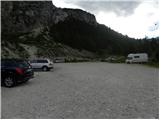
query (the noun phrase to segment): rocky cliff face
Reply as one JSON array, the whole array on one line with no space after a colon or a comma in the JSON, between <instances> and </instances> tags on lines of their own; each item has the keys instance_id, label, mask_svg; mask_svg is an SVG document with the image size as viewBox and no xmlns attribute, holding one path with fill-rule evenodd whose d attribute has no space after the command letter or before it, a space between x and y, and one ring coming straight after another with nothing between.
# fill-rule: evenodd
<instances>
[{"instance_id":1,"label":"rocky cliff face","mask_svg":"<svg viewBox=\"0 0 160 120\"><path fill-rule=\"evenodd\" d=\"M45 26L50 24L53 18L52 19L52 15L57 7L53 6L51 2L43 2L45 1L37 2L27 2L23 1L15 2L7 1L3 1L1 5L2 21L2 32L7 32L8 35L8 33L15 34L20 33L24 33L32 31L32 29L34 29L41 26Z\"/></svg>"},{"instance_id":2,"label":"rocky cliff face","mask_svg":"<svg viewBox=\"0 0 160 120\"><path fill-rule=\"evenodd\" d=\"M52 26L54 22L54 24L55 24L68 18L72 17L79 20L84 21L90 24L96 24L96 20L94 16L94 15L78 9L72 10L74 9L65 9L57 8L53 5L51 1L37 1L39 2L33 1L28 1L30 2L22 1L12 1L14 2L8 1L3 1L1 6L2 20L2 32L14 34L20 33L24 33L29 32L35 29L46 26Z\"/></svg>"},{"instance_id":3,"label":"rocky cliff face","mask_svg":"<svg viewBox=\"0 0 160 120\"><path fill-rule=\"evenodd\" d=\"M63 11L67 13L68 17L69 17L80 20L81 21L83 21L89 24L93 25L97 25L97 23L94 15L82 10L78 9L63 9Z\"/></svg>"},{"instance_id":4,"label":"rocky cliff face","mask_svg":"<svg viewBox=\"0 0 160 120\"><path fill-rule=\"evenodd\" d=\"M34 56L32 52L36 55L41 56L68 56L66 55L74 56L79 54L81 58L83 56L87 56L82 53L76 53L79 51L73 49L68 46L61 44L59 47L59 43L55 42L54 39L49 36L49 31L51 26L54 27L54 25L64 21L67 19L73 18L85 22L89 24L96 25L97 23L95 17L91 14L81 10L75 9L76 10L70 9L64 9L58 8L52 4L52 1L2 1L1 4L1 14L2 42L2 56L6 57L11 56L11 57L15 56L19 56L24 57ZM28 50L24 47L24 46L28 46ZM70 52L71 50L73 54L70 54L69 50ZM68 52L66 52L66 49L68 49ZM91 52L91 56L93 56L92 54ZM32 49L35 48L34 50Z\"/></svg>"}]
</instances>

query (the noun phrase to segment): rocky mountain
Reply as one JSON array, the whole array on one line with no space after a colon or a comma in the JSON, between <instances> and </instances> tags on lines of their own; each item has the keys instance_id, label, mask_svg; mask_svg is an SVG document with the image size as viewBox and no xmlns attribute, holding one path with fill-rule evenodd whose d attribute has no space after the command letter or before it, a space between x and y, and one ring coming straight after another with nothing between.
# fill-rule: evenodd
<instances>
[{"instance_id":1,"label":"rocky mountain","mask_svg":"<svg viewBox=\"0 0 160 120\"><path fill-rule=\"evenodd\" d=\"M51 4L51 2L42 2L44 1L38 2L25 2L23 1L19 2L3 1L1 5L1 9L2 15L1 14L2 20L2 32L5 32L7 34L19 34L30 32L34 29L48 25L54 21L54 19L52 15L56 7Z\"/></svg>"},{"instance_id":2,"label":"rocky mountain","mask_svg":"<svg viewBox=\"0 0 160 120\"><path fill-rule=\"evenodd\" d=\"M83 52L86 51L81 52L66 45L61 44L54 41L54 38L51 38L48 34L50 27L60 22L61 21L62 22L71 17L73 17L85 22L89 24L95 25L97 24L94 15L78 9L73 10L56 8L52 3L51 1L32 1L28 2L24 1L2 1L1 4L1 9L2 27L1 25L2 31L2 56L21 57L33 57L33 55L32 51L35 52L35 50L31 50L34 48L37 49L36 53L34 54L42 56L47 55L47 57L50 56L65 56L69 55L69 56L88 57L92 57L95 55L94 54L88 51L84 54ZM28 46L29 51L23 46Z\"/></svg>"},{"instance_id":3,"label":"rocky mountain","mask_svg":"<svg viewBox=\"0 0 160 120\"><path fill-rule=\"evenodd\" d=\"M123 35L111 29L106 26L97 23L96 19L94 15L85 11L78 9L64 9L58 8L53 5L51 1L1 1L1 20L2 42L2 57L24 57L22 58L31 57L54 57L56 56L92 58L104 55L126 55L131 52L148 52L150 55L155 56L158 53L156 47L157 49L158 43L153 40L136 40ZM145 42L146 41L153 44L151 45Z\"/></svg>"},{"instance_id":4,"label":"rocky mountain","mask_svg":"<svg viewBox=\"0 0 160 120\"><path fill-rule=\"evenodd\" d=\"M28 2L24 1L19 1L14 2L8 1L3 1L2 4L1 10L2 16L1 14L2 20L2 31L9 33L9 34L26 33L38 28L42 27L51 26L70 17L72 17L79 20L84 21L90 24L96 24L96 20L94 15L78 9L73 10L71 9L63 9L57 8L53 5L51 1L32 1Z\"/></svg>"}]
</instances>

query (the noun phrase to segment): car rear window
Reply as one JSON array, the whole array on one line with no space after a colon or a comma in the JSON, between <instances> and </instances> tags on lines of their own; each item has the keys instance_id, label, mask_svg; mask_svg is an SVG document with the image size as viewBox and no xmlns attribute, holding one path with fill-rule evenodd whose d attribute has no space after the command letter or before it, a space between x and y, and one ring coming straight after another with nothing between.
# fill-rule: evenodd
<instances>
[{"instance_id":1,"label":"car rear window","mask_svg":"<svg viewBox=\"0 0 160 120\"><path fill-rule=\"evenodd\" d=\"M37 63L48 63L48 61L46 60L37 60Z\"/></svg>"},{"instance_id":2,"label":"car rear window","mask_svg":"<svg viewBox=\"0 0 160 120\"><path fill-rule=\"evenodd\" d=\"M26 61L22 60L17 60L19 61L16 61L18 66L22 68L28 67L29 65L30 64Z\"/></svg>"},{"instance_id":3,"label":"car rear window","mask_svg":"<svg viewBox=\"0 0 160 120\"><path fill-rule=\"evenodd\" d=\"M2 60L1 62L1 66L12 67L16 65L15 62L16 61L10 60Z\"/></svg>"},{"instance_id":4,"label":"car rear window","mask_svg":"<svg viewBox=\"0 0 160 120\"><path fill-rule=\"evenodd\" d=\"M5 60L1 60L1 66L4 67L19 67L24 68L29 66L29 63L28 62L24 60L12 59L7 59Z\"/></svg>"}]
</instances>

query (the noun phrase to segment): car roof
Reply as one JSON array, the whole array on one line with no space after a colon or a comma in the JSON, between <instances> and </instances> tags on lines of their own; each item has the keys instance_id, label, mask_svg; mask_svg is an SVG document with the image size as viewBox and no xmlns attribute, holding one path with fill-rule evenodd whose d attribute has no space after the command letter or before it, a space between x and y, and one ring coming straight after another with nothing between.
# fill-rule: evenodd
<instances>
[{"instance_id":1,"label":"car roof","mask_svg":"<svg viewBox=\"0 0 160 120\"><path fill-rule=\"evenodd\" d=\"M16 58L10 59L6 58L8 59L1 59L1 61L18 61L16 62L27 61L24 59L18 59Z\"/></svg>"},{"instance_id":2,"label":"car roof","mask_svg":"<svg viewBox=\"0 0 160 120\"><path fill-rule=\"evenodd\" d=\"M46 59L40 58L42 59L29 59L32 60L48 60L50 59Z\"/></svg>"}]
</instances>

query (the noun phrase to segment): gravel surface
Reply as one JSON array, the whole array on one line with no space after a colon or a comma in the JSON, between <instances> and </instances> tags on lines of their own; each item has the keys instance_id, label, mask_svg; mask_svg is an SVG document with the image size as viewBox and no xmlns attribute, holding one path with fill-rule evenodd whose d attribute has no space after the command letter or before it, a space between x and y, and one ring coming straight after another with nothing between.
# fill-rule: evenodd
<instances>
[{"instance_id":1,"label":"gravel surface","mask_svg":"<svg viewBox=\"0 0 160 120\"><path fill-rule=\"evenodd\" d=\"M159 100L158 96L159 92L158 90L159 86L158 73L159 69L141 65L131 64L122 64L100 63L55 63L55 69L49 72L35 72L35 77L28 82L20 85L13 88L6 88L2 87L2 118L30 118L34 119L37 118L41 119L46 118L59 119L68 118L72 119L77 118L86 119L104 118L108 119L113 118L111 119L119 118L117 119L144 118L159 118L158 110Z\"/></svg>"}]
</instances>

